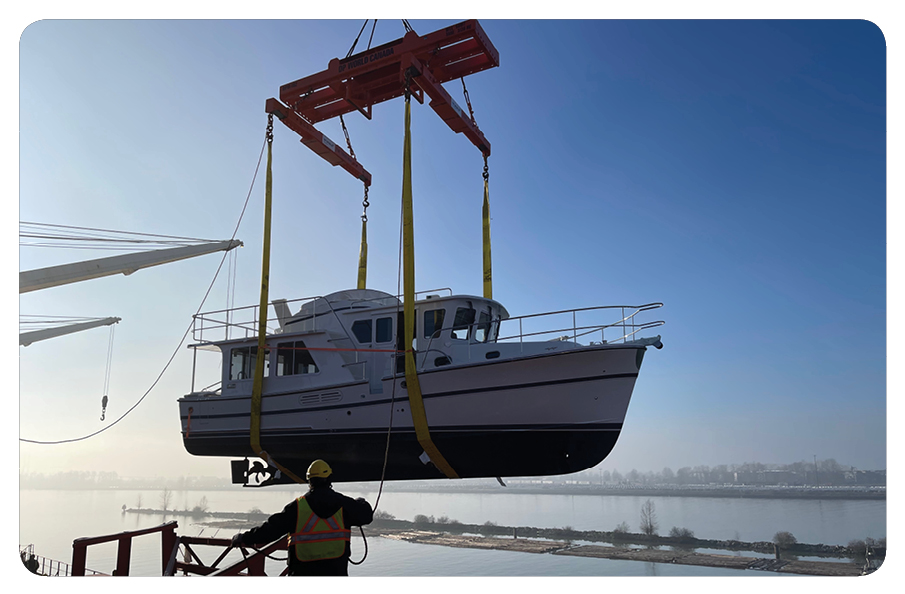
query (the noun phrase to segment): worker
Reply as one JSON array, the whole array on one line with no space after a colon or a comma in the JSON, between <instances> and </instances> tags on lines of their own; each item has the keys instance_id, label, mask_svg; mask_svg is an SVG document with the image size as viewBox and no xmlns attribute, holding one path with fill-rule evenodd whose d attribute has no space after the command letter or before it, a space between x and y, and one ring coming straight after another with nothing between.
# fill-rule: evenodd
<instances>
[{"instance_id":1,"label":"worker","mask_svg":"<svg viewBox=\"0 0 905 594\"><path fill-rule=\"evenodd\" d=\"M315 460L308 468L306 476L309 486L308 492L285 506L282 511L273 515L262 525L245 532L236 534L232 539L232 547L268 544L285 535L289 536L288 559L288 574L297 576L348 575L348 564L351 553L349 527L370 524L373 519L373 511L369 503L363 498L353 499L337 492L332 489L332 469L324 460Z\"/></svg>"}]
</instances>

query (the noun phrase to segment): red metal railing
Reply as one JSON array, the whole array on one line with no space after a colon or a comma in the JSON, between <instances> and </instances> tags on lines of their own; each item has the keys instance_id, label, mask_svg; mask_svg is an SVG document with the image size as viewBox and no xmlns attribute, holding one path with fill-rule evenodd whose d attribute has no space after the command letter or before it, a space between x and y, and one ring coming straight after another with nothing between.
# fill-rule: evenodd
<instances>
[{"instance_id":1,"label":"red metal railing","mask_svg":"<svg viewBox=\"0 0 905 594\"><path fill-rule=\"evenodd\" d=\"M92 545L118 541L118 548L116 566L112 575L117 576L128 576L131 558L131 546L133 537L156 533L161 533L162 549L162 558L164 562L162 569L166 569L166 563L175 547L176 538L175 529L178 525L174 520L156 527L104 536L79 538L73 541L73 550L71 568L71 576L84 576L86 571L87 548Z\"/></svg>"},{"instance_id":2,"label":"red metal railing","mask_svg":"<svg viewBox=\"0 0 905 594\"><path fill-rule=\"evenodd\" d=\"M236 576L240 575L255 576L265 576L265 564L266 556L277 550L285 550L287 546L286 539L282 538L268 546L228 566L221 568L216 567L226 556L232 548L230 539L205 538L184 536L177 537L163 573L164 576L173 576L182 573L183 575L194 574L206 576ZM191 546L200 545L226 547L212 564L206 565ZM178 560L178 548L183 547L183 561ZM242 549L243 557L246 551Z\"/></svg>"},{"instance_id":3,"label":"red metal railing","mask_svg":"<svg viewBox=\"0 0 905 594\"><path fill-rule=\"evenodd\" d=\"M161 533L161 546L162 560L161 575L168 576L193 574L207 576L233 576L238 575L265 576L265 562L268 555L273 552L287 549L287 540L282 538L246 557L246 549L241 549L244 558L222 568L217 567L232 549L230 539L207 538L184 536L177 536L175 530L179 526L175 520L155 527L103 536L82 538L73 541L73 554L71 566L71 576L86 576L87 547L93 545L117 541L118 545L116 567L111 575L118 576L128 576L130 569L132 539L138 536L157 533ZM207 566L192 546L202 546L225 547L214 562ZM180 546L183 552L181 561L179 558Z\"/></svg>"},{"instance_id":4,"label":"red metal railing","mask_svg":"<svg viewBox=\"0 0 905 594\"><path fill-rule=\"evenodd\" d=\"M253 554L238 562L208 574L212 576L235 576L239 575L260 576L266 575L265 570L265 560L268 555L273 552L288 549L287 538L281 538L262 549L258 550ZM225 555L228 550L228 548L214 564L215 566ZM285 575L289 569L287 568L282 571L280 575ZM248 571L245 573L240 573L244 570Z\"/></svg>"}]
</instances>

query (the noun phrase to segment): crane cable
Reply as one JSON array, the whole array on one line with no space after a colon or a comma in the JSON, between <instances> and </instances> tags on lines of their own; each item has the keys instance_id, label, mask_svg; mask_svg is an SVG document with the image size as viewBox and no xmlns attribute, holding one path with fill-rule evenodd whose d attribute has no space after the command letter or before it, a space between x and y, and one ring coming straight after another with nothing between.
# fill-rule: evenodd
<instances>
[{"instance_id":1,"label":"crane cable","mask_svg":"<svg viewBox=\"0 0 905 594\"><path fill-rule=\"evenodd\" d=\"M100 421L104 422L106 409L108 402L108 396L111 373L115 324L113 324L110 329L110 333L108 343L108 349L106 363L105 380L102 401L102 409L100 417Z\"/></svg>"},{"instance_id":2,"label":"crane cable","mask_svg":"<svg viewBox=\"0 0 905 594\"><path fill-rule=\"evenodd\" d=\"M370 19L366 19L362 26L362 27L352 44L350 48L345 57L348 58L352 56L356 46L360 38L361 34L364 30L367 24ZM372 26L372 31L371 31L367 49L370 49L373 38L374 32L376 27L377 19L374 19Z\"/></svg>"}]
</instances>

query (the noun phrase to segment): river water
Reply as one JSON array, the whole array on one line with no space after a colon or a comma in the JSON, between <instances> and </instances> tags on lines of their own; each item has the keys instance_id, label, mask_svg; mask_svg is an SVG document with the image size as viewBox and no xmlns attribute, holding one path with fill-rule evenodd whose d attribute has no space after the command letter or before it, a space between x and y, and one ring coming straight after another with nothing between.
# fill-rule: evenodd
<instances>
[{"instance_id":1,"label":"river water","mask_svg":"<svg viewBox=\"0 0 905 594\"><path fill-rule=\"evenodd\" d=\"M818 500L518 494L506 493L502 488L500 493L422 493L382 492L378 508L402 520L412 520L416 513L468 523L573 528L577 530L611 530L624 521L633 532L638 532L641 505L649 498L654 504L660 534L667 534L672 527L688 528L699 538L771 541L777 531L790 531L801 543L845 544L854 539L886 537L886 501L869 500ZM351 576L523 576L766 575L758 572L498 551L447 548L372 537L367 540L368 556L364 564L350 567ZM72 541L77 537L96 536L158 525L176 519L180 535L229 537L236 531L203 527L189 517L123 513L122 507L137 508L139 497L143 508L160 508L161 491L105 490L21 490L19 505L19 544L33 544L38 555L66 562L71 561ZM210 511L245 512L256 507L268 513L277 512L296 495L291 491L234 488L230 490L174 491L170 508L191 509L205 496ZM161 575L160 535L148 535L133 541L132 575ZM116 544L89 547L88 567L108 574L115 564ZM364 548L356 528L353 534L353 559L361 558ZM378 494L337 487L352 497L364 496L373 504Z\"/></svg>"}]
</instances>

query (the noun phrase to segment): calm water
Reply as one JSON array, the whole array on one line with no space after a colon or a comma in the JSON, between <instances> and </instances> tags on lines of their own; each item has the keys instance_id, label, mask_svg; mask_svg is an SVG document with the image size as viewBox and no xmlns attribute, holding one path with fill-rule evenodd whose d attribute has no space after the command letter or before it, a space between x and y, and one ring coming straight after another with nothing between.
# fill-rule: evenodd
<instances>
[{"instance_id":1,"label":"calm water","mask_svg":"<svg viewBox=\"0 0 905 594\"><path fill-rule=\"evenodd\" d=\"M667 534L672 526L688 528L699 538L770 540L778 530L790 531L802 543L846 544L853 539L886 537L886 503L882 501L842 501L650 497L654 503L661 534ZM453 548L408 543L373 537L368 539L368 558L362 566L349 567L352 576L529 576L760 575L764 573L672 565ZM564 495L403 493L383 492L378 508L408 521L418 514L448 517L464 523L559 527L569 526L581 530L611 530L622 521L638 532L641 506L649 497ZM236 531L206 528L185 517L121 513L122 506L136 507L140 495L143 507L160 507L160 492L119 490L95 491L22 490L20 494L19 544L34 544L39 555L67 562L71 559L71 543L77 537L102 535L152 526L176 519L179 534L228 537ZM279 511L294 496L291 492L238 488L228 491L175 491L171 506L177 509L192 508L205 496L211 511L247 511L256 506L267 513ZM132 575L161 575L160 536L152 535L133 540ZM88 568L110 573L115 563L116 544L89 547ZM360 559L364 548L356 530L353 536L353 560ZM365 496L373 504L376 494L344 490L349 496Z\"/></svg>"}]
</instances>

